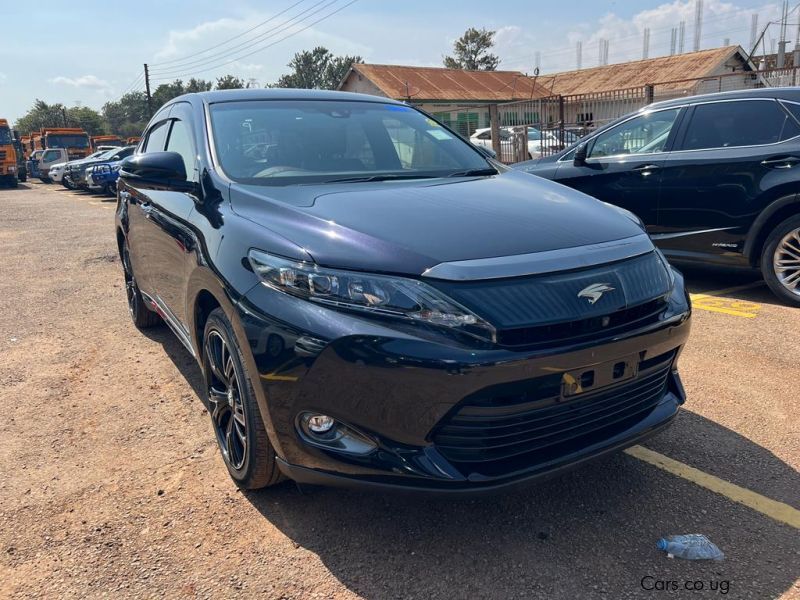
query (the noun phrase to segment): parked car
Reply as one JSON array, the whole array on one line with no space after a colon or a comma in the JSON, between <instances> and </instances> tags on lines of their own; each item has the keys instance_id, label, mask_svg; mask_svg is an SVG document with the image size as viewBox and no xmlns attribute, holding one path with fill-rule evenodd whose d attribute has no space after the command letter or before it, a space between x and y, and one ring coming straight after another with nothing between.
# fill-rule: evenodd
<instances>
[{"instance_id":1,"label":"parked car","mask_svg":"<svg viewBox=\"0 0 800 600\"><path fill-rule=\"evenodd\" d=\"M682 278L655 249L636 216L562 186L490 162L482 153L414 108L395 101L358 94L304 90L254 89L191 93L170 101L151 119L137 153L123 162L118 183L116 230L130 314L140 329L166 322L200 365L214 432L230 475L243 488L258 488L278 482L282 473L300 482L379 488L462 492L496 489L554 472L636 442L669 424L685 397L675 363L689 332L690 307Z\"/></svg>"},{"instance_id":2,"label":"parked car","mask_svg":"<svg viewBox=\"0 0 800 600\"><path fill-rule=\"evenodd\" d=\"M527 127L527 159L539 158L544 151L552 151L565 147L552 132L541 130L535 127ZM514 156L513 145L513 127L501 127L500 132L501 150L504 158ZM470 138L470 142L478 146L493 148L490 128L477 129Z\"/></svg>"},{"instance_id":3,"label":"parked car","mask_svg":"<svg viewBox=\"0 0 800 600\"><path fill-rule=\"evenodd\" d=\"M121 148L116 147L92 157L79 161L71 162L65 177L69 177L69 184L75 188L89 190L89 185L86 179L86 173L94 166L102 163L119 161L131 155L135 149L134 145Z\"/></svg>"},{"instance_id":4,"label":"parked car","mask_svg":"<svg viewBox=\"0 0 800 600\"><path fill-rule=\"evenodd\" d=\"M800 114L800 88L770 88L690 97L652 104L601 129L562 153L515 167L561 183L636 213L644 222L654 241L671 260L759 268L767 284L776 295L791 305L800 306Z\"/></svg>"},{"instance_id":5,"label":"parked car","mask_svg":"<svg viewBox=\"0 0 800 600\"><path fill-rule=\"evenodd\" d=\"M50 167L48 174L50 180L55 183L63 183L64 173L68 163L60 163L54 165Z\"/></svg>"},{"instance_id":6,"label":"parked car","mask_svg":"<svg viewBox=\"0 0 800 600\"><path fill-rule=\"evenodd\" d=\"M71 175L71 168L74 166L79 165L96 160L110 152L107 150L101 150L94 152L87 157L71 161L64 163L64 170L62 174L61 181L62 185L68 189L76 189L77 186L72 182Z\"/></svg>"},{"instance_id":7,"label":"parked car","mask_svg":"<svg viewBox=\"0 0 800 600\"><path fill-rule=\"evenodd\" d=\"M117 188L117 182L121 161L115 161L113 162L102 163L92 166L86 173L86 182L89 190L93 191L97 191L106 195L115 196Z\"/></svg>"}]
</instances>

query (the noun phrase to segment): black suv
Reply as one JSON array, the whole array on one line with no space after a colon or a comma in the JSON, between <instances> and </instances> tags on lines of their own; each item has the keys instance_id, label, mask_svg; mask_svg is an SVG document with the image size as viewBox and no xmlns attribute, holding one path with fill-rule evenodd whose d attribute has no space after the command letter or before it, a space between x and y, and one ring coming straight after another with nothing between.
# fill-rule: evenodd
<instances>
[{"instance_id":1,"label":"black suv","mask_svg":"<svg viewBox=\"0 0 800 600\"><path fill-rule=\"evenodd\" d=\"M172 100L153 117L135 154L121 163L116 229L131 316L139 328L165 322L201 365L212 426L230 475L242 486L253 489L277 482L282 473L301 482L462 492L493 489L562 469L652 435L671 421L685 397L675 365L688 335L690 310L681 275L669 266L634 215L565 187L500 166L432 118L411 107L383 98L334 92L256 89L192 94Z\"/></svg>"},{"instance_id":2,"label":"black suv","mask_svg":"<svg viewBox=\"0 0 800 600\"><path fill-rule=\"evenodd\" d=\"M788 303L800 307L800 88L773 88L695 96L653 104L608 125L563 152L541 159L518 164L515 168L568 185L600 199L631 210L643 220L654 241L670 259L759 268L774 293Z\"/></svg>"}]
</instances>

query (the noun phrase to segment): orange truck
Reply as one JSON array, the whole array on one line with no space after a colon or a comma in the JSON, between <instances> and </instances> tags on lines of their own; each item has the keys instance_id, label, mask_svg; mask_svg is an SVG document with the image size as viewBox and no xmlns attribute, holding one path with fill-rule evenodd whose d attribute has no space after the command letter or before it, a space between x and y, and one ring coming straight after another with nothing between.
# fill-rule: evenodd
<instances>
[{"instance_id":1,"label":"orange truck","mask_svg":"<svg viewBox=\"0 0 800 600\"><path fill-rule=\"evenodd\" d=\"M40 132L32 134L33 150L39 149L62 148L67 151L68 160L74 160L87 157L91 152L90 140L88 134L81 129L77 128L42 128Z\"/></svg>"},{"instance_id":2,"label":"orange truck","mask_svg":"<svg viewBox=\"0 0 800 600\"><path fill-rule=\"evenodd\" d=\"M132 136L134 137L128 137L126 140L126 145L136 145L140 142L141 138L136 136Z\"/></svg>"},{"instance_id":3,"label":"orange truck","mask_svg":"<svg viewBox=\"0 0 800 600\"><path fill-rule=\"evenodd\" d=\"M6 119L0 119L0 182L12 187L17 187L18 181L18 166L15 148L14 148L12 132Z\"/></svg>"},{"instance_id":4,"label":"orange truck","mask_svg":"<svg viewBox=\"0 0 800 600\"><path fill-rule=\"evenodd\" d=\"M31 135L23 135L20 139L23 148L24 156L25 160L27 160L29 156L31 149Z\"/></svg>"},{"instance_id":5,"label":"orange truck","mask_svg":"<svg viewBox=\"0 0 800 600\"><path fill-rule=\"evenodd\" d=\"M124 140L120 137L115 135L103 135L99 136L91 136L91 146L95 152L100 146L112 146L121 147L126 145Z\"/></svg>"}]
</instances>

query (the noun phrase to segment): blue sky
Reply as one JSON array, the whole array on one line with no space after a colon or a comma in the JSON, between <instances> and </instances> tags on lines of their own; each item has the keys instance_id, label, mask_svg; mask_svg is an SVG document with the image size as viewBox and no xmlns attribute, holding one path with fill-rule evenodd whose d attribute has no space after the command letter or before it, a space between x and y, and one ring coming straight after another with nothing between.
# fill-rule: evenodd
<instances>
[{"instance_id":1,"label":"blue sky","mask_svg":"<svg viewBox=\"0 0 800 600\"><path fill-rule=\"evenodd\" d=\"M72 105L79 103L96 108L122 94L129 86L144 88L136 79L144 62L153 64L154 79L195 76L211 79L228 72L263 83L275 81L295 52L322 44L336 53L361 54L368 62L438 66L456 38L469 26L498 30L496 52L503 60L500 68L533 72L536 51L540 53L542 72L575 69L577 41L583 42L583 67L597 65L599 38L609 39L609 62L642 58L642 30L651 28L650 57L669 53L671 28L686 20L686 49L692 48L695 0L652 1L640 0L547 2L516 0L493 3L482 1L359 0L345 7L350 0L271 0L225 0L102 2L93 0L63 1L40 0L32 14L29 2L3 2L3 34L0 38L0 116L13 120L25 113L35 98ZM778 17L780 2L704 0L704 22L701 38L701 48L720 46L725 38L749 46L752 13L759 13L759 28ZM239 44L259 34L266 36L248 51L259 50L246 58L235 48L219 62L236 61L213 70L202 64L203 50L240 34L272 16L274 20L236 40ZM303 27L343 6L341 11L300 32ZM795 39L798 17L793 17L789 37ZM778 36L777 25L769 29L766 42ZM301 23L282 25L295 16L308 19ZM225 52L231 43L209 52Z\"/></svg>"}]
</instances>

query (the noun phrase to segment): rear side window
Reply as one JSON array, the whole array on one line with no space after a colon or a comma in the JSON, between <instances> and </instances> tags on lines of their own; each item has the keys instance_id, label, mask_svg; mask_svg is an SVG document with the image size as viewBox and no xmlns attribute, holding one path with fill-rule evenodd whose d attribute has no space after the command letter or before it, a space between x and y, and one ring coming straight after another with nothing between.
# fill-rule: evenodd
<instances>
[{"instance_id":1,"label":"rear side window","mask_svg":"<svg viewBox=\"0 0 800 600\"><path fill-rule=\"evenodd\" d=\"M771 144L800 135L800 126L773 100L747 100L704 104L696 106L683 144L682 149L691 150L749 146Z\"/></svg>"},{"instance_id":2,"label":"rear side window","mask_svg":"<svg viewBox=\"0 0 800 600\"><path fill-rule=\"evenodd\" d=\"M148 132L146 141L143 150L145 152L158 152L164 150L167 135L169 128L169 121L163 121L155 126Z\"/></svg>"}]
</instances>

